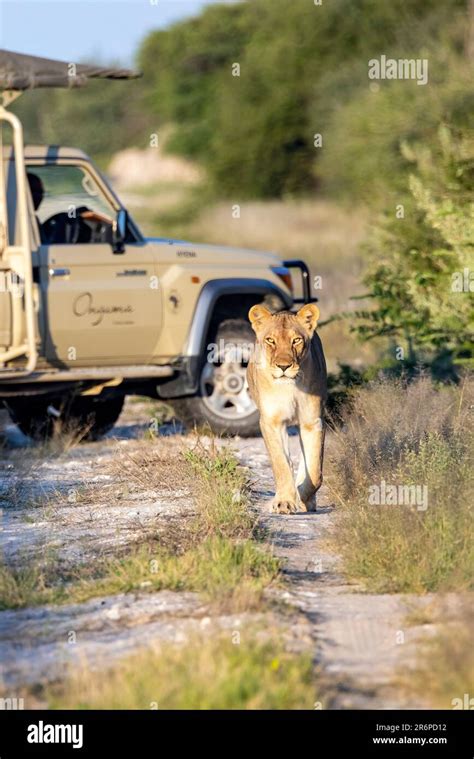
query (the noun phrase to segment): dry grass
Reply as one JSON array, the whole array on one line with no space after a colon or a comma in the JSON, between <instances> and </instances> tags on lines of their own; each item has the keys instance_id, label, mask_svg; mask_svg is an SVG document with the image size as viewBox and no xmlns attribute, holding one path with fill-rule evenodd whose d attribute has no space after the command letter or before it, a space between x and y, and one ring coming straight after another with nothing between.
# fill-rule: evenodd
<instances>
[{"instance_id":1,"label":"dry grass","mask_svg":"<svg viewBox=\"0 0 474 759\"><path fill-rule=\"evenodd\" d=\"M348 264L353 272L360 264L359 245L365 234L368 215L361 209L343 209L325 200L279 200L241 203L240 218L232 224L232 203L221 203L205 210L191 226L198 238L207 237L211 243L232 245L265 250L274 250L289 258L301 257L319 267L321 271L328 271L334 261Z\"/></svg>"},{"instance_id":2,"label":"dry grass","mask_svg":"<svg viewBox=\"0 0 474 759\"><path fill-rule=\"evenodd\" d=\"M104 466L103 472L113 477L114 482L126 485L128 490L159 491L175 493L179 490L188 490L196 482L191 469L186 463L183 453L183 448L175 445L166 447L146 440L136 451L130 452L118 449L112 460Z\"/></svg>"},{"instance_id":3,"label":"dry grass","mask_svg":"<svg viewBox=\"0 0 474 759\"><path fill-rule=\"evenodd\" d=\"M93 425L89 424L80 425L73 422L65 422L62 420L57 420L54 425L54 431L52 436L40 443L35 445L35 453L37 457L55 457L62 454L67 453L75 448L86 439Z\"/></svg>"},{"instance_id":4,"label":"dry grass","mask_svg":"<svg viewBox=\"0 0 474 759\"><path fill-rule=\"evenodd\" d=\"M441 623L441 629L434 637L423 642L417 668L408 681L402 677L402 683L407 690L418 695L429 701L433 708L442 709L473 709L474 703L474 673L474 647L472 643L472 632L474 625L474 610L472 606L472 598L468 598L457 612L455 619L442 617L433 621Z\"/></svg>"},{"instance_id":5,"label":"dry grass","mask_svg":"<svg viewBox=\"0 0 474 759\"><path fill-rule=\"evenodd\" d=\"M211 638L207 637L197 638L182 647L170 644L130 657L106 672L97 673L86 668L72 674L67 681L47 689L45 696L51 708L60 709L246 709L313 709L316 698L312 664L309 656L288 653L279 639L266 630L266 642L257 642L258 631L246 630L244 642L230 641L232 633L225 637Z\"/></svg>"},{"instance_id":6,"label":"dry grass","mask_svg":"<svg viewBox=\"0 0 474 759\"><path fill-rule=\"evenodd\" d=\"M343 430L335 433L330 475L327 479L331 492L341 507L334 542L335 549L341 554L347 574L362 580L369 589L378 592L417 592L469 588L474 584L474 522L472 510L474 439L474 422L473 418L474 382L468 379L459 387L434 388L428 379L421 379L407 387L401 383L383 382L361 390L357 395ZM426 503L421 500L414 505L402 500L393 504L371 502L375 486L381 487L382 480L388 485L426 488Z\"/></svg>"},{"instance_id":7,"label":"dry grass","mask_svg":"<svg viewBox=\"0 0 474 759\"><path fill-rule=\"evenodd\" d=\"M131 451L112 440L101 442L100 481L89 482L86 473L78 474L74 484L67 478L67 484L62 484L59 476L56 483L51 479L50 464L56 469L59 462L73 461L68 455L79 442L77 437L64 436L22 449L15 448L5 452L5 473L0 484L0 502L9 508L28 510L34 508L46 509L47 514L66 505L84 506L110 501L126 500L132 492L155 492L176 494L179 489L187 493L196 480L183 455L183 443L171 438L165 442L156 436L148 436L135 442ZM96 474L93 466L86 471Z\"/></svg>"}]
</instances>

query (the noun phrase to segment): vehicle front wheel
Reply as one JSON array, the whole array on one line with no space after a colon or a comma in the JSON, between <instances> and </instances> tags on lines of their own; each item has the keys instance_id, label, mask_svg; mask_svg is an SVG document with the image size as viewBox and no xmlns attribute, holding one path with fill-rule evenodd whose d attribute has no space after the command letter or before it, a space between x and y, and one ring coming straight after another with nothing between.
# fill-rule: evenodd
<instances>
[{"instance_id":1,"label":"vehicle front wheel","mask_svg":"<svg viewBox=\"0 0 474 759\"><path fill-rule=\"evenodd\" d=\"M122 410L124 400L123 396L104 398L92 396L69 396L60 398L42 398L34 397L12 398L4 402L12 420L24 434L36 441L47 440L58 434L64 433L77 435L78 440L96 440L100 438L112 429Z\"/></svg>"},{"instance_id":2,"label":"vehicle front wheel","mask_svg":"<svg viewBox=\"0 0 474 759\"><path fill-rule=\"evenodd\" d=\"M232 319L222 322L218 330L214 347L210 350L200 372L198 395L173 401L173 406L178 417L186 423L208 425L214 433L226 435L239 435L245 437L259 435L259 415L256 407L249 394L246 372L250 352L253 348L255 336L249 324L243 320Z\"/></svg>"}]
</instances>

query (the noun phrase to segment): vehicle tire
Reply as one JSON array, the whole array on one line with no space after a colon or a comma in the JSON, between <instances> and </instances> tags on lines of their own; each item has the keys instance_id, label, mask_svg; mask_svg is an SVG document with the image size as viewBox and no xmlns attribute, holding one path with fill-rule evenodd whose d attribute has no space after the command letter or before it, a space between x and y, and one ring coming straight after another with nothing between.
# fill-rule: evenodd
<instances>
[{"instance_id":1,"label":"vehicle tire","mask_svg":"<svg viewBox=\"0 0 474 759\"><path fill-rule=\"evenodd\" d=\"M245 437L260 435L259 414L249 394L246 375L249 353L253 346L255 339L254 332L248 323L239 319L225 320L219 326L216 337L216 347L212 359L209 354L200 371L199 382L199 390L197 395L172 401L176 415L186 424L207 425L214 433L224 435L239 435ZM226 348L230 353L223 354Z\"/></svg>"},{"instance_id":2,"label":"vehicle tire","mask_svg":"<svg viewBox=\"0 0 474 759\"><path fill-rule=\"evenodd\" d=\"M111 430L121 413L124 401L124 396L117 396L106 398L91 396L68 396L57 398L42 398L34 397L10 399L4 402L12 420L24 434L36 441L44 441L62 432L77 434L78 440L97 440Z\"/></svg>"}]
</instances>

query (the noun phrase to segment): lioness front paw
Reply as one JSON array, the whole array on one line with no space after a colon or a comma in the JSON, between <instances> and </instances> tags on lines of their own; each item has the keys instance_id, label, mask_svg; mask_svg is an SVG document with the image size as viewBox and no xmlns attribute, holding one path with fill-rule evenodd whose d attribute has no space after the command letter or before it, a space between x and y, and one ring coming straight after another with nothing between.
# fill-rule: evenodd
<instances>
[{"instance_id":1,"label":"lioness front paw","mask_svg":"<svg viewBox=\"0 0 474 759\"><path fill-rule=\"evenodd\" d=\"M289 514L296 513L297 511L302 509L302 505L299 500L275 496L271 503L270 508L270 513Z\"/></svg>"},{"instance_id":2,"label":"lioness front paw","mask_svg":"<svg viewBox=\"0 0 474 759\"><path fill-rule=\"evenodd\" d=\"M292 501L286 500L275 499L272 503L271 508L271 513L287 514L296 513L297 509L296 503Z\"/></svg>"}]
</instances>

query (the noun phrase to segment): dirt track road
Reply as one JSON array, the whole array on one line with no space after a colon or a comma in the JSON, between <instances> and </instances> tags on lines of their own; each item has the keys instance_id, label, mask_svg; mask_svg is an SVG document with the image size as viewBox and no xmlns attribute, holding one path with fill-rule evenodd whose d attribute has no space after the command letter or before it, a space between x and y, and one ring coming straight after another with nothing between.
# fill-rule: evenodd
<instances>
[{"instance_id":1,"label":"dirt track road","mask_svg":"<svg viewBox=\"0 0 474 759\"><path fill-rule=\"evenodd\" d=\"M414 665L417 638L430 633L429 627L407 626L406 616L414 600L392 595L366 595L342 580L337 559L328 549L327 540L335 526L335 510L324 486L320 495L316 514L272 515L267 512L274 485L262 439L235 440L231 443L242 464L248 468L252 483L253 502L268 529L269 537L285 566L286 588L271 593L292 609L290 637L295 648L312 650L328 708L421 708L423 704L408 703L392 684L395 674ZM27 477L24 472L25 462L34 452L12 425L5 430L7 446L2 457L0 476L2 516L0 546L5 562L17 565L52 553L67 566L89 562L133 541L173 516L185 519L194 512L192 498L186 488L155 490L137 484L123 490L108 472L110 463L139 449L145 427L138 404L128 405L112 439L79 446L55 459L37 460ZM0 646L1 680L9 690L61 677L67 664L87 661L100 668L156 640L184 640L193 630L240 629L249 623L249 615L212 616L197 594L163 591L154 593L139 592L107 597L67 606L44 606L0 611ZM179 430L163 428L167 446L178 448L186 439ZM38 505L37 496L49 489L56 494L56 506ZM297 439L292 437L291 446L296 453ZM429 603L429 596L416 603ZM91 488L84 498L83 487Z\"/></svg>"},{"instance_id":2,"label":"dirt track road","mask_svg":"<svg viewBox=\"0 0 474 759\"><path fill-rule=\"evenodd\" d=\"M336 511L324 484L318 496L318 512L292 515L268 514L269 502L273 494L273 479L262 439L235 442L241 462L252 472L255 500L267 528L276 554L283 559L287 581L286 602L297 609L309 623L315 660L318 665L328 707L366 709L395 708L423 708L424 704L411 702L393 686L394 677L415 664L417 640L431 631L427 627L407 626L406 618L410 610L430 603L430 597L418 598L396 595L364 595L356 585L348 585L340 574L338 557L333 554L326 543L335 527ZM298 437L292 437L290 447L293 461L298 462Z\"/></svg>"}]
</instances>

